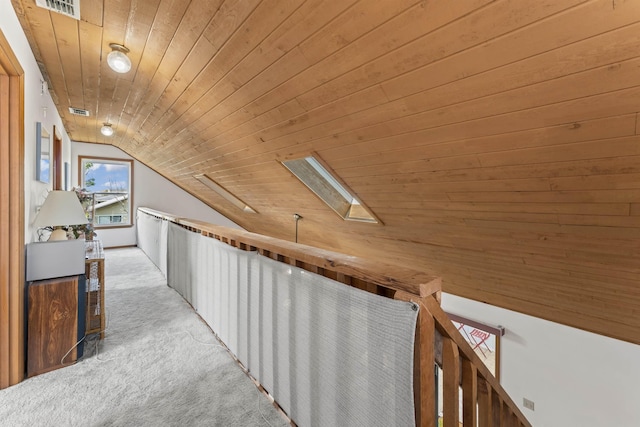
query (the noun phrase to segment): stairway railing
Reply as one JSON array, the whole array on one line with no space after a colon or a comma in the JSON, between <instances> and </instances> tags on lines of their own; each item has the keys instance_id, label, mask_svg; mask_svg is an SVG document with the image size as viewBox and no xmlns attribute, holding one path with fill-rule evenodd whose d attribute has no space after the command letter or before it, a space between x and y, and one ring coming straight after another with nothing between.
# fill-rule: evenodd
<instances>
[{"instance_id":1,"label":"stairway railing","mask_svg":"<svg viewBox=\"0 0 640 427\"><path fill-rule=\"evenodd\" d=\"M514 427L530 427L531 425L514 402L458 330L441 307L436 294L423 297L397 292L395 297L407 301L411 301L420 305L418 335L418 342L416 347L417 359L422 366L421 371L420 385L423 390L417 416L421 423L416 425L435 427L437 417L422 417L421 413L432 414L435 410L435 374L433 368L428 372L428 366L433 367L434 362L443 369L443 415L443 426ZM426 388L433 390L431 396Z\"/></svg>"},{"instance_id":2,"label":"stairway railing","mask_svg":"<svg viewBox=\"0 0 640 427\"><path fill-rule=\"evenodd\" d=\"M190 219L176 217L166 213L146 208L139 208L140 212L177 224L184 228L244 250L255 250L272 259L295 266L357 288L383 296L416 303L420 306L416 333L414 387L416 406L416 426L437 427L436 388L435 364L443 368L443 416L444 426L458 427L461 421L464 426L493 427L527 427L531 426L517 406L475 353L440 306L441 279L417 270L381 263L239 230Z\"/></svg>"}]
</instances>

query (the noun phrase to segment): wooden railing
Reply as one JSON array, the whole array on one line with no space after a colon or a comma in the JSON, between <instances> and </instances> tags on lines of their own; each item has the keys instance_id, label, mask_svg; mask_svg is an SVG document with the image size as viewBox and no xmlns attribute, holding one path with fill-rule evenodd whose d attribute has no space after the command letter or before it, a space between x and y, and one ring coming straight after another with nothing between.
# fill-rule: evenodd
<instances>
[{"instance_id":1,"label":"wooden railing","mask_svg":"<svg viewBox=\"0 0 640 427\"><path fill-rule=\"evenodd\" d=\"M414 386L416 406L416 426L437 427L435 363L443 369L443 419L445 427L471 426L488 427L530 427L530 424L496 379L471 348L440 306L441 280L418 270L376 262L313 247L195 220L177 217L147 208L138 208L143 212L243 250L255 250L268 257L379 295L415 303L420 306L416 336Z\"/></svg>"}]
</instances>

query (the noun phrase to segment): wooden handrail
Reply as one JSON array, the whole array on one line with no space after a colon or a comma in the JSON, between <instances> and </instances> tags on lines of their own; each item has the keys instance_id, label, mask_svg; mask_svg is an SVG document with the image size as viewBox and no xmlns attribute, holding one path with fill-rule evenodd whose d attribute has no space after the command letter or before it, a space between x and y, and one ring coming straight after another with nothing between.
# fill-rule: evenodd
<instances>
[{"instance_id":1,"label":"wooden handrail","mask_svg":"<svg viewBox=\"0 0 640 427\"><path fill-rule=\"evenodd\" d=\"M436 327L443 337L451 341L458 349L460 358L463 360L463 368L465 362L469 362L474 366L474 371L469 370L466 374L475 376L478 375L476 379L469 378L470 383L476 380L475 390L469 390L473 394L487 393L490 391L497 393L499 398L502 403L501 413L508 412L507 418L513 416L517 418L517 423L513 424L510 420L508 424L494 424L493 422L481 423L481 426L485 425L492 426L492 425L509 426L513 425L531 427L531 425L504 389L464 338L435 299L428 297L425 301L427 309L434 319ZM465 369L463 369L463 376L462 381L464 395ZM484 385L481 387L476 384L481 381ZM469 400L468 405L473 401ZM464 409L462 413L467 413ZM463 424L467 425L466 420Z\"/></svg>"},{"instance_id":2,"label":"wooden handrail","mask_svg":"<svg viewBox=\"0 0 640 427\"><path fill-rule=\"evenodd\" d=\"M416 403L416 425L423 427L437 427L434 367L436 363L443 368L444 380L444 425L458 427L461 420L464 426L495 427L532 427L517 406L473 350L440 306L441 279L417 270L371 261L360 258L227 227L219 226L196 220L178 217L148 208L138 208L141 212L172 222L190 230L245 250L256 250L270 258L303 268L352 286L385 296L416 303L420 308L416 332L414 388ZM462 420L459 419L459 393L462 389Z\"/></svg>"},{"instance_id":3,"label":"wooden handrail","mask_svg":"<svg viewBox=\"0 0 640 427\"><path fill-rule=\"evenodd\" d=\"M420 271L389 264L385 264L317 248L227 227L214 225L206 222L173 216L165 213L146 208L138 208L143 212L176 223L192 230L227 242L234 241L236 246L243 244L251 248L259 249L320 268L329 270L382 287L395 291L401 291L420 296L430 295L441 290L441 279L424 273Z\"/></svg>"}]
</instances>

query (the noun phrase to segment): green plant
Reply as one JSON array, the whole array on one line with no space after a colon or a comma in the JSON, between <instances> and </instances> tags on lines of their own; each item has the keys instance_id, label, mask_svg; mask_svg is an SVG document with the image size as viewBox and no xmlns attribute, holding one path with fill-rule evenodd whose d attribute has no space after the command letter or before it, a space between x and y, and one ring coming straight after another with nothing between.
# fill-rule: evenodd
<instances>
[{"instance_id":1,"label":"green plant","mask_svg":"<svg viewBox=\"0 0 640 427\"><path fill-rule=\"evenodd\" d=\"M84 188L74 187L73 190L76 194L84 210L86 216L89 221L88 223L84 224L69 226L66 232L76 238L83 236L88 240L90 240L97 236L92 220L91 222L92 216L89 209L93 203L93 194L89 192Z\"/></svg>"}]
</instances>

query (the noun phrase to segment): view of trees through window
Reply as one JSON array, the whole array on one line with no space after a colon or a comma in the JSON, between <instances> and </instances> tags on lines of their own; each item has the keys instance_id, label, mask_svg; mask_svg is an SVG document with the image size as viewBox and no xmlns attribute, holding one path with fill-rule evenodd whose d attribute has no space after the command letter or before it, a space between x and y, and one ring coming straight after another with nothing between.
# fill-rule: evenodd
<instances>
[{"instance_id":1,"label":"view of trees through window","mask_svg":"<svg viewBox=\"0 0 640 427\"><path fill-rule=\"evenodd\" d=\"M131 211L132 201L132 171L133 165L131 160L125 160L102 158L79 157L80 184L84 191L90 196L85 208L95 227L116 226L126 226L132 224Z\"/></svg>"}]
</instances>

